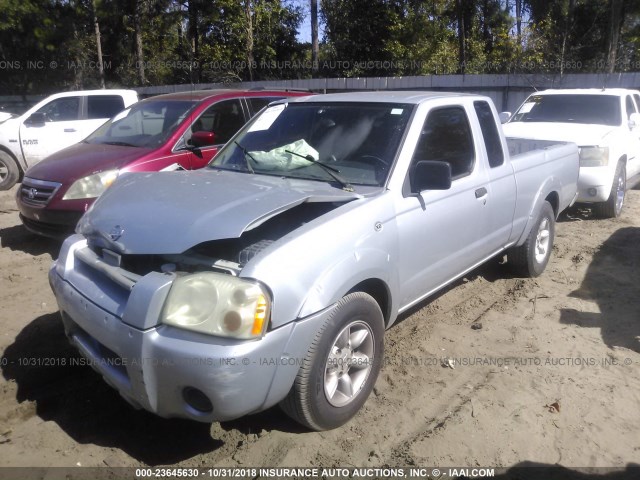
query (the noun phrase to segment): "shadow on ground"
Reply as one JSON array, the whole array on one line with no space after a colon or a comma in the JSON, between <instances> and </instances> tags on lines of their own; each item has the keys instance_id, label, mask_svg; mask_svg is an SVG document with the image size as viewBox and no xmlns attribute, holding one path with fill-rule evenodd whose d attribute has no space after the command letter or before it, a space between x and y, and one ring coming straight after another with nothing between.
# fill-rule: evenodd
<instances>
[{"instance_id":1,"label":"shadow on ground","mask_svg":"<svg viewBox=\"0 0 640 480\"><path fill-rule=\"evenodd\" d=\"M8 248L14 251L21 251L34 256L38 256L44 254L49 254L52 259L57 259L61 245L60 241L39 236L31 233L22 225L16 225L9 227L0 229L0 246L3 248Z\"/></svg>"},{"instance_id":2,"label":"shadow on ground","mask_svg":"<svg viewBox=\"0 0 640 480\"><path fill-rule=\"evenodd\" d=\"M532 462L524 461L509 468L506 472L495 475L494 479L499 480L607 480L636 480L640 478L640 464L628 463L624 468L584 468L576 469L568 468L558 465L544 464Z\"/></svg>"},{"instance_id":3,"label":"shadow on ground","mask_svg":"<svg viewBox=\"0 0 640 480\"><path fill-rule=\"evenodd\" d=\"M135 459L150 465L174 463L220 447L223 443L210 437L210 425L183 420L170 420L162 419L146 412L133 409L88 366L70 366L71 359L79 356L68 343L58 313L40 316L24 328L4 353L6 365L2 366L3 378L17 382L17 402L31 401L36 403L36 414L44 420L56 422L68 435L81 444L93 443L101 446L119 448ZM25 359L29 359L30 364L24 365Z\"/></svg>"},{"instance_id":4,"label":"shadow on ground","mask_svg":"<svg viewBox=\"0 0 640 480\"><path fill-rule=\"evenodd\" d=\"M579 288L571 293L572 297L596 302L601 313L591 313L581 312L574 309L562 309L560 322L590 328L600 328L603 342L610 347L623 347L640 353L640 303L637 299L640 295L640 227L625 227L617 230L606 240L595 254L588 268L584 279Z\"/></svg>"}]
</instances>

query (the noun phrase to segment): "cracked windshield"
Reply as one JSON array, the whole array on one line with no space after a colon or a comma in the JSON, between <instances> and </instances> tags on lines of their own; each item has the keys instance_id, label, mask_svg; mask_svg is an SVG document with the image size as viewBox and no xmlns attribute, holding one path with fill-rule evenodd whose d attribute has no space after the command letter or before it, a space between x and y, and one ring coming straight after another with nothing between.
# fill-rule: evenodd
<instances>
[{"instance_id":1,"label":"cracked windshield","mask_svg":"<svg viewBox=\"0 0 640 480\"><path fill-rule=\"evenodd\" d=\"M270 106L221 151L209 167L255 173L300 178L336 183L347 189L354 185L381 186L385 183L412 110L412 105L376 103L366 104L359 103L357 109L349 103L320 104L281 104Z\"/></svg>"}]
</instances>

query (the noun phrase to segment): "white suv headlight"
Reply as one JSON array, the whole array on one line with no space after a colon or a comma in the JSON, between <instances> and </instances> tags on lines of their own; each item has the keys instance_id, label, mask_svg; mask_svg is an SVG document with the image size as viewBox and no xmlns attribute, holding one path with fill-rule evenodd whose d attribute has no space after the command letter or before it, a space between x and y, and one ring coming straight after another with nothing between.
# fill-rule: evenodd
<instances>
[{"instance_id":1,"label":"white suv headlight","mask_svg":"<svg viewBox=\"0 0 640 480\"><path fill-rule=\"evenodd\" d=\"M119 172L118 170L109 170L87 176L83 178L76 180L65 194L62 200L68 200L94 198L99 196L117 179Z\"/></svg>"},{"instance_id":2,"label":"white suv headlight","mask_svg":"<svg viewBox=\"0 0 640 480\"><path fill-rule=\"evenodd\" d=\"M609 147L604 147L589 146L579 148L580 164L581 167L595 167L604 166L608 165L609 155Z\"/></svg>"},{"instance_id":3,"label":"white suv headlight","mask_svg":"<svg viewBox=\"0 0 640 480\"><path fill-rule=\"evenodd\" d=\"M179 277L174 280L163 309L162 320L164 324L212 335L245 339L259 338L265 333L270 313L270 297L258 283L229 275L212 272L200 272Z\"/></svg>"}]
</instances>

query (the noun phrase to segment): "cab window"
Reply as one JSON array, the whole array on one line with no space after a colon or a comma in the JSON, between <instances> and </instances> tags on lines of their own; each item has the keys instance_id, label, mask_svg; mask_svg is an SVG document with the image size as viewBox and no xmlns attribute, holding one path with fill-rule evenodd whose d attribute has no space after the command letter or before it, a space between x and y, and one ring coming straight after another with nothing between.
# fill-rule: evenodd
<instances>
[{"instance_id":1,"label":"cab window","mask_svg":"<svg viewBox=\"0 0 640 480\"><path fill-rule=\"evenodd\" d=\"M498 167L504 163L504 154L500 137L497 127L496 122L491 109L488 103L483 101L475 101L474 106L480 125L487 153L489 164L491 168Z\"/></svg>"},{"instance_id":2,"label":"cab window","mask_svg":"<svg viewBox=\"0 0 640 480\"><path fill-rule=\"evenodd\" d=\"M455 106L435 109L430 112L423 127L413 158L413 163L424 160L448 162L451 166L452 179L458 179L467 176L473 171L475 160L475 153L470 125L465 110L461 107Z\"/></svg>"},{"instance_id":3,"label":"cab window","mask_svg":"<svg viewBox=\"0 0 640 480\"><path fill-rule=\"evenodd\" d=\"M87 119L109 119L125 109L124 101L122 97L118 95L92 95L87 97Z\"/></svg>"}]
</instances>

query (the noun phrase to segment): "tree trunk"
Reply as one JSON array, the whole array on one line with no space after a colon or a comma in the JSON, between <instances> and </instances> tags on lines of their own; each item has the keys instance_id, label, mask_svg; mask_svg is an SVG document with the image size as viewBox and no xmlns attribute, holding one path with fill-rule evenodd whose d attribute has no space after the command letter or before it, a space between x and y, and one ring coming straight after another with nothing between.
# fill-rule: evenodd
<instances>
[{"instance_id":1,"label":"tree trunk","mask_svg":"<svg viewBox=\"0 0 640 480\"><path fill-rule=\"evenodd\" d=\"M575 4L576 0L569 0L567 15L565 19L565 23L563 31L561 51L560 74L562 76L564 72L564 66L566 59L565 60L566 49L572 23L573 23L573 17L575 8Z\"/></svg>"},{"instance_id":2,"label":"tree trunk","mask_svg":"<svg viewBox=\"0 0 640 480\"><path fill-rule=\"evenodd\" d=\"M146 83L143 47L142 28L141 29L142 16L143 0L138 0L135 2L134 21L135 38L136 60L139 84L144 86Z\"/></svg>"},{"instance_id":3,"label":"tree trunk","mask_svg":"<svg viewBox=\"0 0 640 480\"><path fill-rule=\"evenodd\" d=\"M249 81L253 81L253 68L252 68L254 59L253 54L254 43L253 28L253 21L251 5L251 0L245 0L244 5L245 16L246 26L246 40L245 45L247 64L249 75Z\"/></svg>"},{"instance_id":4,"label":"tree trunk","mask_svg":"<svg viewBox=\"0 0 640 480\"><path fill-rule=\"evenodd\" d=\"M93 18L95 30L97 50L98 62L99 73L100 85L102 89L106 88L105 83L102 52L101 43L101 38L99 24L97 16L96 5L95 0L92 1L93 11Z\"/></svg>"},{"instance_id":5,"label":"tree trunk","mask_svg":"<svg viewBox=\"0 0 640 480\"><path fill-rule=\"evenodd\" d=\"M188 0L188 34L190 46L191 60L192 65L199 60L199 46L198 23L198 6L196 0ZM190 79L192 83L199 83L200 80L199 75L190 68Z\"/></svg>"},{"instance_id":6,"label":"tree trunk","mask_svg":"<svg viewBox=\"0 0 640 480\"><path fill-rule=\"evenodd\" d=\"M465 20L464 22L465 16L463 10L464 0L456 0L457 19L458 27L458 37L459 59L459 73L465 75L466 51L466 41L466 37Z\"/></svg>"},{"instance_id":7,"label":"tree trunk","mask_svg":"<svg viewBox=\"0 0 640 480\"><path fill-rule=\"evenodd\" d=\"M610 18L609 27L608 43L607 64L606 69L607 73L613 73L616 65L618 44L619 36L623 20L622 9L623 11L623 0L611 0L610 7L611 14Z\"/></svg>"},{"instance_id":8,"label":"tree trunk","mask_svg":"<svg viewBox=\"0 0 640 480\"><path fill-rule=\"evenodd\" d=\"M522 0L515 0L516 20L516 24L517 42L519 46L522 46Z\"/></svg>"},{"instance_id":9,"label":"tree trunk","mask_svg":"<svg viewBox=\"0 0 640 480\"><path fill-rule=\"evenodd\" d=\"M312 61L312 73L316 74L318 70L319 43L318 34L318 0L311 0L311 29L312 51L311 59Z\"/></svg>"}]
</instances>

